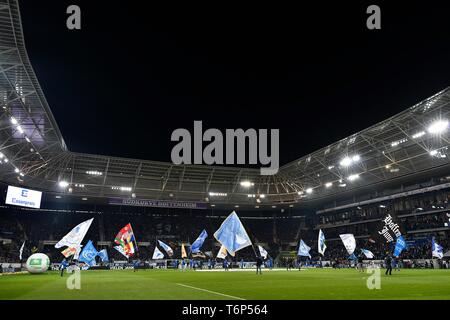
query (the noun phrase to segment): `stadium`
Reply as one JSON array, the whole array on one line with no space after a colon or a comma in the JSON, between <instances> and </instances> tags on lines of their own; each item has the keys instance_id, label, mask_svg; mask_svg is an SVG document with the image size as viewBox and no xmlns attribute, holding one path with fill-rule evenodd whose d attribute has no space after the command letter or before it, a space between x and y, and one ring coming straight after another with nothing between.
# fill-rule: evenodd
<instances>
[{"instance_id":1,"label":"stadium","mask_svg":"<svg viewBox=\"0 0 450 320\"><path fill-rule=\"evenodd\" d=\"M436 88L436 94L404 107L404 111L342 139L281 165L274 175L262 175L258 167L185 164L74 152L67 147L27 52L18 0L0 0L0 126L0 186L4 195L0 208L0 299L38 300L43 299L86 300L136 299L153 300L318 300L450 299L450 247L450 88Z\"/></svg>"}]
</instances>

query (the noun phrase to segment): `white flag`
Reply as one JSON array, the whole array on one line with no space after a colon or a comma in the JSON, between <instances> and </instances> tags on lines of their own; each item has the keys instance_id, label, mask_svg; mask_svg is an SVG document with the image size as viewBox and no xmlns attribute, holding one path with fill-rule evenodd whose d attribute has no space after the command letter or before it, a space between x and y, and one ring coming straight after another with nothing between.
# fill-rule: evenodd
<instances>
[{"instance_id":1,"label":"white flag","mask_svg":"<svg viewBox=\"0 0 450 320\"><path fill-rule=\"evenodd\" d=\"M353 254L356 247L356 242L355 238L353 234L341 234L340 237L349 255L351 255Z\"/></svg>"},{"instance_id":2,"label":"white flag","mask_svg":"<svg viewBox=\"0 0 450 320\"><path fill-rule=\"evenodd\" d=\"M268 253L262 246L258 245L259 251L262 258L266 259L268 255Z\"/></svg>"},{"instance_id":3,"label":"white flag","mask_svg":"<svg viewBox=\"0 0 450 320\"><path fill-rule=\"evenodd\" d=\"M78 260L79 258L79 257L81 250L82 245L78 245L80 246L76 247L76 251L73 257L74 260Z\"/></svg>"},{"instance_id":4,"label":"white flag","mask_svg":"<svg viewBox=\"0 0 450 320\"><path fill-rule=\"evenodd\" d=\"M157 248L159 247L155 247L154 253L153 254L152 259L160 259L164 258L164 254Z\"/></svg>"},{"instance_id":5,"label":"white flag","mask_svg":"<svg viewBox=\"0 0 450 320\"><path fill-rule=\"evenodd\" d=\"M22 256L25 243L25 241L24 241L19 251L19 259L22 260Z\"/></svg>"},{"instance_id":6,"label":"white flag","mask_svg":"<svg viewBox=\"0 0 450 320\"><path fill-rule=\"evenodd\" d=\"M82 241L88 230L91 225L94 218L92 218L81 223L74 228L67 234L56 244L55 243L55 248L60 248L64 246L73 247L79 247Z\"/></svg>"},{"instance_id":7,"label":"white flag","mask_svg":"<svg viewBox=\"0 0 450 320\"><path fill-rule=\"evenodd\" d=\"M361 250L366 257L366 258L370 259L374 258L374 254L369 250L365 249L361 249Z\"/></svg>"},{"instance_id":8,"label":"white flag","mask_svg":"<svg viewBox=\"0 0 450 320\"><path fill-rule=\"evenodd\" d=\"M325 243L325 236L321 229L319 230L318 243L318 251L323 257L324 255L324 253L327 247Z\"/></svg>"},{"instance_id":9,"label":"white flag","mask_svg":"<svg viewBox=\"0 0 450 320\"><path fill-rule=\"evenodd\" d=\"M125 257L128 259L129 258L128 255L127 255L122 247L123 246L114 246L114 250L115 249Z\"/></svg>"},{"instance_id":10,"label":"white flag","mask_svg":"<svg viewBox=\"0 0 450 320\"><path fill-rule=\"evenodd\" d=\"M222 245L217 255L217 258L224 259L225 259L227 255L227 251L224 245Z\"/></svg>"}]
</instances>

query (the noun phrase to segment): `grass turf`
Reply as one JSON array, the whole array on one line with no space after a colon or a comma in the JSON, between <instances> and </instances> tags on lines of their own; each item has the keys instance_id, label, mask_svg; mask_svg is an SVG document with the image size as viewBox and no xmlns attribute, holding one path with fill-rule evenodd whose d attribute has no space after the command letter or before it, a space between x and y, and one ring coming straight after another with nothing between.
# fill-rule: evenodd
<instances>
[{"instance_id":1,"label":"grass turf","mask_svg":"<svg viewBox=\"0 0 450 320\"><path fill-rule=\"evenodd\" d=\"M140 270L136 272L129 270L102 270L81 272L81 290L68 290L65 285L69 275L65 274L62 279L56 271L36 275L26 274L8 275L0 276L0 299L140 299L156 299L171 300L178 299L199 300L242 299L363 299L450 299L450 270L402 270L385 277L383 269L381 275L381 289L368 290L365 280L371 275L347 269L309 269L300 271L263 271L263 275L257 275L252 272L204 272L168 270Z\"/></svg>"}]
</instances>

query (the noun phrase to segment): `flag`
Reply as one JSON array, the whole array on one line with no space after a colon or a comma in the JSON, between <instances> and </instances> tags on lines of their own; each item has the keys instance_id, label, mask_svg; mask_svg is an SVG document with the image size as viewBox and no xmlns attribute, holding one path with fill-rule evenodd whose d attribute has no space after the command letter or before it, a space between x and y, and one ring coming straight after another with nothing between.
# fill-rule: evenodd
<instances>
[{"instance_id":1,"label":"flag","mask_svg":"<svg viewBox=\"0 0 450 320\"><path fill-rule=\"evenodd\" d=\"M308 246L307 246L305 242L301 239L300 242L297 256L308 256L311 260L311 256L309 252L312 249Z\"/></svg>"},{"instance_id":2,"label":"flag","mask_svg":"<svg viewBox=\"0 0 450 320\"><path fill-rule=\"evenodd\" d=\"M321 229L319 230L318 243L318 251L323 257L324 255L324 253L327 247L325 243L325 236Z\"/></svg>"},{"instance_id":3,"label":"flag","mask_svg":"<svg viewBox=\"0 0 450 320\"><path fill-rule=\"evenodd\" d=\"M361 249L362 253L364 254L366 258L370 259L374 258L374 254L369 250L365 249Z\"/></svg>"},{"instance_id":4,"label":"flag","mask_svg":"<svg viewBox=\"0 0 450 320\"><path fill-rule=\"evenodd\" d=\"M208 235L205 229L201 233L191 246L191 252L194 253L198 253L200 250L204 242Z\"/></svg>"},{"instance_id":5,"label":"flag","mask_svg":"<svg viewBox=\"0 0 450 320\"><path fill-rule=\"evenodd\" d=\"M164 254L158 249L159 248L155 246L155 249L153 254L152 259L160 259L164 258Z\"/></svg>"},{"instance_id":6,"label":"flag","mask_svg":"<svg viewBox=\"0 0 450 320\"><path fill-rule=\"evenodd\" d=\"M353 234L341 234L340 237L349 255L351 255L353 254L356 247L356 242L355 238Z\"/></svg>"},{"instance_id":7,"label":"flag","mask_svg":"<svg viewBox=\"0 0 450 320\"><path fill-rule=\"evenodd\" d=\"M214 234L214 236L227 250L230 255L234 256L236 252L248 246L252 245L251 241L236 213L233 211L224 221L219 228Z\"/></svg>"},{"instance_id":8,"label":"flag","mask_svg":"<svg viewBox=\"0 0 450 320\"><path fill-rule=\"evenodd\" d=\"M87 220L79 224L75 227L67 234L56 244L55 243L55 248L60 248L64 246L73 247L78 247L81 243L83 239L91 225L94 218Z\"/></svg>"},{"instance_id":9,"label":"flag","mask_svg":"<svg viewBox=\"0 0 450 320\"><path fill-rule=\"evenodd\" d=\"M19 259L22 260L22 256L25 243L25 241L24 241L19 251Z\"/></svg>"},{"instance_id":10,"label":"flag","mask_svg":"<svg viewBox=\"0 0 450 320\"><path fill-rule=\"evenodd\" d=\"M268 253L262 246L258 245L259 252L261 257L264 259L266 259L268 255Z\"/></svg>"},{"instance_id":11,"label":"flag","mask_svg":"<svg viewBox=\"0 0 450 320\"><path fill-rule=\"evenodd\" d=\"M101 258L102 262L109 262L109 260L108 256L107 251L106 249L102 249L102 250L98 252L98 256Z\"/></svg>"},{"instance_id":12,"label":"flag","mask_svg":"<svg viewBox=\"0 0 450 320\"><path fill-rule=\"evenodd\" d=\"M114 250L115 249L125 257L128 259L129 258L125 251L124 250L121 246L114 246Z\"/></svg>"},{"instance_id":13,"label":"flag","mask_svg":"<svg viewBox=\"0 0 450 320\"><path fill-rule=\"evenodd\" d=\"M98 252L95 248L91 240L88 241L88 242L81 252L78 260L87 264L90 266L96 265L95 264L95 258L98 254Z\"/></svg>"},{"instance_id":14,"label":"flag","mask_svg":"<svg viewBox=\"0 0 450 320\"><path fill-rule=\"evenodd\" d=\"M396 241L395 249L394 250L394 254L392 254L396 257L399 257L402 250L406 248L406 243L403 237L404 236L399 236Z\"/></svg>"},{"instance_id":15,"label":"flag","mask_svg":"<svg viewBox=\"0 0 450 320\"><path fill-rule=\"evenodd\" d=\"M115 243L121 246L127 255L128 257L133 255L137 249L137 246L135 247L136 240L130 223L129 223L119 231L115 238Z\"/></svg>"},{"instance_id":16,"label":"flag","mask_svg":"<svg viewBox=\"0 0 450 320\"><path fill-rule=\"evenodd\" d=\"M159 240L158 239L158 244L164 249L169 256L169 257L173 256L173 251L171 247L165 243Z\"/></svg>"},{"instance_id":17,"label":"flag","mask_svg":"<svg viewBox=\"0 0 450 320\"><path fill-rule=\"evenodd\" d=\"M74 260L78 260L79 258L79 257L81 250L82 245L79 245L76 249L76 251L73 258Z\"/></svg>"},{"instance_id":18,"label":"flag","mask_svg":"<svg viewBox=\"0 0 450 320\"><path fill-rule=\"evenodd\" d=\"M435 237L433 237L432 240L432 257L437 257L438 259L442 259L443 257L443 247L436 243L435 241Z\"/></svg>"},{"instance_id":19,"label":"flag","mask_svg":"<svg viewBox=\"0 0 450 320\"><path fill-rule=\"evenodd\" d=\"M353 252L348 258L348 260L357 260L357 258L355 254Z\"/></svg>"},{"instance_id":20,"label":"flag","mask_svg":"<svg viewBox=\"0 0 450 320\"><path fill-rule=\"evenodd\" d=\"M184 242L181 247L181 258L187 258L187 254L185 249Z\"/></svg>"},{"instance_id":21,"label":"flag","mask_svg":"<svg viewBox=\"0 0 450 320\"><path fill-rule=\"evenodd\" d=\"M224 259L226 258L227 254L227 250L224 245L222 245L217 255L217 258Z\"/></svg>"},{"instance_id":22,"label":"flag","mask_svg":"<svg viewBox=\"0 0 450 320\"><path fill-rule=\"evenodd\" d=\"M65 258L71 257L70 256L75 254L77 251L77 249L72 247L68 247L62 251L61 254L63 254Z\"/></svg>"}]
</instances>

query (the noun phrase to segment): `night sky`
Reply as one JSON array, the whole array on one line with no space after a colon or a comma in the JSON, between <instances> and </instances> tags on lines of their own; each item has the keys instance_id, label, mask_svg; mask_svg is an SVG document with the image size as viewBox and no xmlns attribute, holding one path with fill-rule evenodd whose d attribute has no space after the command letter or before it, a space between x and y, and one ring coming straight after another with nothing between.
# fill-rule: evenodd
<instances>
[{"instance_id":1,"label":"night sky","mask_svg":"<svg viewBox=\"0 0 450 320\"><path fill-rule=\"evenodd\" d=\"M168 7L144 6L144 1L100 1L20 0L25 39L30 59L69 149L73 151L166 161L170 161L170 152L174 143L170 141L171 132L179 127L192 130L194 120L203 120L204 128L280 128L280 163L287 163L389 117L450 85L450 26L447 7L425 1L414 3L397 1L399 8L380 3L382 14L382 30L371 31L366 28L367 4L320 4L315 7L263 5L255 2L251 7L222 3L214 8L207 3L180 5L173 3ZM82 12L82 30L72 32L66 28L66 9L69 4L79 4Z\"/></svg>"}]
</instances>

